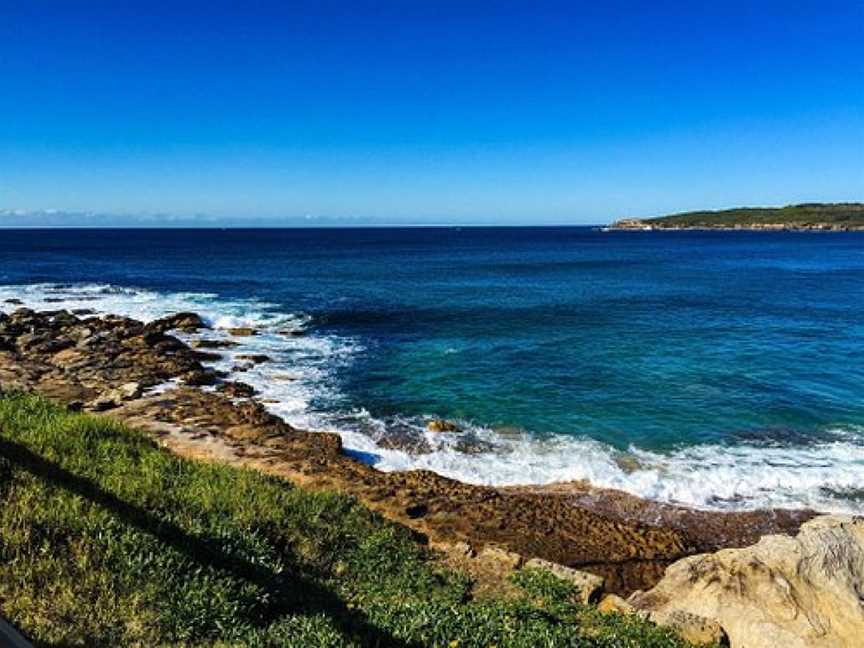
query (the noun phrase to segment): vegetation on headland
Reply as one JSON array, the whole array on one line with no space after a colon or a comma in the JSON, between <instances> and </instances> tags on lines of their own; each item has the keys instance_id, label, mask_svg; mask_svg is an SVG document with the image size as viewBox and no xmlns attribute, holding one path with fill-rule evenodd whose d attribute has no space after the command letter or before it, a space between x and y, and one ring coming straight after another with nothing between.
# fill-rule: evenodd
<instances>
[{"instance_id":1,"label":"vegetation on headland","mask_svg":"<svg viewBox=\"0 0 864 648\"><path fill-rule=\"evenodd\" d=\"M0 401L0 613L38 645L222 645L337 646L346 645L409 646L685 646L671 632L635 618L603 614L573 602L571 586L546 572L525 570L514 576L522 594L514 599L471 600L468 579L441 568L402 528L387 522L342 494L311 492L252 471L192 461L168 453L143 436L106 417L70 413L36 396L6 395Z\"/></svg>"},{"instance_id":2,"label":"vegetation on headland","mask_svg":"<svg viewBox=\"0 0 864 648\"><path fill-rule=\"evenodd\" d=\"M864 203L808 203L775 208L738 208L716 211L696 211L643 219L626 219L616 222L613 227L624 229L654 228L659 229L736 229L864 229Z\"/></svg>"}]
</instances>

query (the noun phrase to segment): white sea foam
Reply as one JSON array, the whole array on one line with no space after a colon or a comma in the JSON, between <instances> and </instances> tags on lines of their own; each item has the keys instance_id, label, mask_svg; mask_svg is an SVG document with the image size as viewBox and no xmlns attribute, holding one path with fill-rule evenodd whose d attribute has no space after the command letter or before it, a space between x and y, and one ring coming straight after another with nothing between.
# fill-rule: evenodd
<instances>
[{"instance_id":1,"label":"white sea foam","mask_svg":"<svg viewBox=\"0 0 864 648\"><path fill-rule=\"evenodd\" d=\"M655 500L713 509L739 509L761 507L809 507L825 511L864 513L864 429L847 426L828 432L824 442L807 445L695 445L663 453L632 447L625 453L587 437L559 435L542 439L525 432L496 430L461 422L464 433L428 433L424 417L379 419L364 410L353 408L339 391L339 372L365 350L355 339L314 333L293 338L279 331L301 328L309 324L306 314L280 311L277 306L253 299L227 300L205 293L169 293L99 284L43 284L20 286L0 286L0 310L9 311L16 307L3 301L18 298L31 308L90 308L98 312L120 314L148 321L172 312L195 310L215 328L198 336L211 339L233 339L239 346L225 350L215 367L229 371L243 363L238 354L264 354L273 359L231 376L254 386L267 407L296 427L340 433L347 451L385 471L423 468L470 483L497 485L541 484L584 479L597 486L615 488ZM428 451L416 452L381 447L377 442L395 430L407 431ZM233 338L223 329L248 325L259 330L259 335Z\"/></svg>"}]
</instances>

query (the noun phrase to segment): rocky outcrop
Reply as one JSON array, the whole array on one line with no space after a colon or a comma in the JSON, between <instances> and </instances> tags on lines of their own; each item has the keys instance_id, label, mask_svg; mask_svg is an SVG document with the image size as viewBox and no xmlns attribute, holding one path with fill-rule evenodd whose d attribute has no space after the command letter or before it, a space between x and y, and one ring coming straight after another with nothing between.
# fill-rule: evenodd
<instances>
[{"instance_id":1,"label":"rocky outcrop","mask_svg":"<svg viewBox=\"0 0 864 648\"><path fill-rule=\"evenodd\" d=\"M173 330L178 330L187 333L193 333L201 329L209 328L209 326L200 316L195 313L187 312L181 312L154 320L146 325L147 330L163 333Z\"/></svg>"},{"instance_id":2,"label":"rocky outcrop","mask_svg":"<svg viewBox=\"0 0 864 648\"><path fill-rule=\"evenodd\" d=\"M795 537L772 535L764 537L754 546L689 557L671 565L658 585L649 591L635 593L627 603L659 622L689 615L714 621L724 630L734 648L856 648L864 645L864 518L847 516L822 516L805 523Z\"/></svg>"},{"instance_id":3,"label":"rocky outcrop","mask_svg":"<svg viewBox=\"0 0 864 648\"><path fill-rule=\"evenodd\" d=\"M372 509L412 529L423 541L475 547L479 555L487 547L498 547L529 559L538 558L604 578L606 591L624 595L655 585L669 564L688 555L754 542L762 532L795 532L809 512L767 511L733 514L690 511L576 483L530 488L498 488L461 483L424 470L383 473L344 454L338 435L297 430L250 397L253 389L201 364L201 352L159 329L196 320L186 318L151 326L122 316L80 317L65 311L36 312L21 308L10 315L0 315L0 389L35 391L72 406L105 411L150 435L162 445L182 455L256 469L313 488L346 491ZM149 389L170 380L181 386L166 390ZM198 385L216 385L216 390L202 390Z\"/></svg>"}]
</instances>

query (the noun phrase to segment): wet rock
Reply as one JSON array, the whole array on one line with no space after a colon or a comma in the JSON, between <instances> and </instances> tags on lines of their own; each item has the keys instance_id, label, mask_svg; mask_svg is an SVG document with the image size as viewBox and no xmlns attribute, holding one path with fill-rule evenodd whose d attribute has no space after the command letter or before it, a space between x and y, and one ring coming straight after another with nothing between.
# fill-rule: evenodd
<instances>
[{"instance_id":1,"label":"wet rock","mask_svg":"<svg viewBox=\"0 0 864 648\"><path fill-rule=\"evenodd\" d=\"M253 328L249 327L236 327L232 328L227 328L228 333L234 336L240 337L244 337L257 335L257 330Z\"/></svg>"},{"instance_id":2,"label":"wet rock","mask_svg":"<svg viewBox=\"0 0 864 648\"><path fill-rule=\"evenodd\" d=\"M270 362L271 360L270 356L263 354L239 354L235 357L239 360L245 360L255 364Z\"/></svg>"},{"instance_id":3,"label":"wet rock","mask_svg":"<svg viewBox=\"0 0 864 648\"><path fill-rule=\"evenodd\" d=\"M78 309L74 309L70 312L78 316L84 316L93 315L97 312L95 310L87 308L80 308Z\"/></svg>"},{"instance_id":4,"label":"wet rock","mask_svg":"<svg viewBox=\"0 0 864 648\"><path fill-rule=\"evenodd\" d=\"M493 452L495 449L494 445L471 436L472 437L461 438L452 446L455 450L464 454L475 455Z\"/></svg>"},{"instance_id":5,"label":"wet rock","mask_svg":"<svg viewBox=\"0 0 864 648\"><path fill-rule=\"evenodd\" d=\"M208 369L201 369L192 371L183 375L182 379L187 385L194 386L207 386L216 384L219 380L220 376L218 372Z\"/></svg>"},{"instance_id":6,"label":"wet rock","mask_svg":"<svg viewBox=\"0 0 864 648\"><path fill-rule=\"evenodd\" d=\"M160 318L147 324L145 328L149 331L154 331L163 333L172 330L177 330L188 333L193 333L201 329L210 328L207 324L200 316L195 313L189 312L181 312Z\"/></svg>"},{"instance_id":7,"label":"wet rock","mask_svg":"<svg viewBox=\"0 0 864 648\"><path fill-rule=\"evenodd\" d=\"M238 345L237 342L229 340L212 340L201 339L197 340L190 341L190 346L193 348L209 349L226 348L234 347Z\"/></svg>"},{"instance_id":8,"label":"wet rock","mask_svg":"<svg viewBox=\"0 0 864 648\"><path fill-rule=\"evenodd\" d=\"M222 355L218 353L201 351L194 351L194 357L198 360L202 362L217 362L223 359Z\"/></svg>"},{"instance_id":9,"label":"wet rock","mask_svg":"<svg viewBox=\"0 0 864 648\"><path fill-rule=\"evenodd\" d=\"M542 569L550 572L557 577L573 585L576 591L576 598L583 603L597 602L605 584L603 578L587 572L581 571L538 558L533 558L524 563L524 568L533 569Z\"/></svg>"},{"instance_id":10,"label":"wet rock","mask_svg":"<svg viewBox=\"0 0 864 648\"><path fill-rule=\"evenodd\" d=\"M427 423L426 427L428 431L436 433L447 432L460 432L461 428L456 423L442 419L433 419L428 422Z\"/></svg>"},{"instance_id":11,"label":"wet rock","mask_svg":"<svg viewBox=\"0 0 864 648\"><path fill-rule=\"evenodd\" d=\"M4 300L4 302L5 303L12 305L23 305L23 301L19 299L15 298L11 298Z\"/></svg>"},{"instance_id":12,"label":"wet rock","mask_svg":"<svg viewBox=\"0 0 864 648\"><path fill-rule=\"evenodd\" d=\"M280 330L279 334L286 336L293 337L300 337L306 335L306 330L298 328L296 329L292 329Z\"/></svg>"},{"instance_id":13,"label":"wet rock","mask_svg":"<svg viewBox=\"0 0 864 648\"><path fill-rule=\"evenodd\" d=\"M644 468L639 459L631 455L616 455L614 459L615 462L622 471L627 474L631 474Z\"/></svg>"},{"instance_id":14,"label":"wet rock","mask_svg":"<svg viewBox=\"0 0 864 648\"><path fill-rule=\"evenodd\" d=\"M252 386L242 382L236 381L231 381L229 382L224 382L218 385L217 390L222 393L232 398L250 398L257 392Z\"/></svg>"}]
</instances>

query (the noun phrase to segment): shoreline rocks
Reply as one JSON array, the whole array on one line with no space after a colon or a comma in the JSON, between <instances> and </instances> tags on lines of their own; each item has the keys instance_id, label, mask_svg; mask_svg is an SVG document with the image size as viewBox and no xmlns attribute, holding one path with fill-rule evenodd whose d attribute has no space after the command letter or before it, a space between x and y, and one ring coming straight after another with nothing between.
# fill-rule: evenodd
<instances>
[{"instance_id":1,"label":"shoreline rocks","mask_svg":"<svg viewBox=\"0 0 864 648\"><path fill-rule=\"evenodd\" d=\"M0 389L34 391L71 406L104 409L181 455L256 469L311 488L337 490L350 494L373 510L409 528L430 542L467 543L480 549L495 545L529 559L538 558L604 578L606 591L624 596L635 590L646 590L659 581L666 567L680 558L724 547L745 546L763 533L794 533L812 512L766 511L715 513L673 507L578 483L540 487L500 488L464 484L425 470L384 473L343 453L339 435L295 429L251 397L250 386L225 380L227 375L202 366L196 349L159 329L171 325L197 325L198 319L184 317L150 327L130 318L110 316L80 318L68 312L20 310L0 317ZM149 390L170 381L183 383L167 390ZM197 385L217 387L203 391Z\"/></svg>"}]
</instances>

